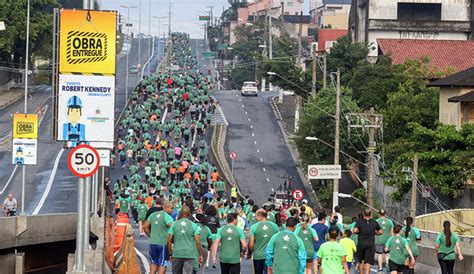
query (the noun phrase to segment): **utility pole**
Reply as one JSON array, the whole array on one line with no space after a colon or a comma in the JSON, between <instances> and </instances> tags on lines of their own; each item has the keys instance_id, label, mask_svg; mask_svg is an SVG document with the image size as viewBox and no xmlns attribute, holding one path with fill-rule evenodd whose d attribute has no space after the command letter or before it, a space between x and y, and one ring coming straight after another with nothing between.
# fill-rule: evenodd
<instances>
[{"instance_id":1,"label":"utility pole","mask_svg":"<svg viewBox=\"0 0 474 274\"><path fill-rule=\"evenodd\" d=\"M339 165L340 141L340 94L341 96L340 88L340 70L338 67L336 74L336 100L335 123L335 133L334 156L334 165ZM332 209L339 205L338 201L339 185L339 179L333 179L333 205Z\"/></svg>"},{"instance_id":2,"label":"utility pole","mask_svg":"<svg viewBox=\"0 0 474 274\"><path fill-rule=\"evenodd\" d=\"M299 27L298 40L298 53L297 62L297 66L301 68L302 66L301 62L302 48L302 25L303 13L301 10L300 15Z\"/></svg>"},{"instance_id":3,"label":"utility pole","mask_svg":"<svg viewBox=\"0 0 474 274\"><path fill-rule=\"evenodd\" d=\"M374 187L376 179L374 165L375 167L375 159L374 155L376 150L376 145L375 138L377 129L381 129L383 125L383 115L375 113L373 106L368 112L360 113L349 113L348 116L349 128L357 128L368 129L369 141L367 151L368 155L367 162L366 180L367 186L367 202L370 206L374 207Z\"/></svg>"},{"instance_id":4,"label":"utility pole","mask_svg":"<svg viewBox=\"0 0 474 274\"><path fill-rule=\"evenodd\" d=\"M149 58L151 58L152 46L152 42L153 36L151 32L151 17L152 19L151 12L151 0L149 0L149 21L148 32L150 36L149 39ZM151 65L149 63L148 65L148 75L150 75L150 69Z\"/></svg>"},{"instance_id":5,"label":"utility pole","mask_svg":"<svg viewBox=\"0 0 474 274\"><path fill-rule=\"evenodd\" d=\"M171 13L172 15L171 10L171 1L169 1L169 5L168 18L168 38L171 39Z\"/></svg>"},{"instance_id":6,"label":"utility pole","mask_svg":"<svg viewBox=\"0 0 474 274\"><path fill-rule=\"evenodd\" d=\"M327 68L326 57L326 53L324 53L323 56L323 89L326 89L327 87Z\"/></svg>"},{"instance_id":7,"label":"utility pole","mask_svg":"<svg viewBox=\"0 0 474 274\"><path fill-rule=\"evenodd\" d=\"M210 18L209 23L210 21L210 26L213 26L212 22L213 18L213 6L207 6L205 7L210 8Z\"/></svg>"},{"instance_id":8,"label":"utility pole","mask_svg":"<svg viewBox=\"0 0 474 274\"><path fill-rule=\"evenodd\" d=\"M141 62L141 0L139 0L139 11L138 34L138 64L142 65Z\"/></svg>"},{"instance_id":9,"label":"utility pole","mask_svg":"<svg viewBox=\"0 0 474 274\"><path fill-rule=\"evenodd\" d=\"M417 185L418 181L417 177L418 167L418 156L415 154L413 158L412 185L411 201L410 212L410 216L413 218L417 217L416 216L417 196Z\"/></svg>"},{"instance_id":10,"label":"utility pole","mask_svg":"<svg viewBox=\"0 0 474 274\"><path fill-rule=\"evenodd\" d=\"M128 99L129 79L129 56L133 42L133 38L131 41L130 39L130 44L128 48L127 47L126 60L126 68L125 87L125 99L126 97L125 104L126 104ZM130 10L131 8L135 8L138 6L129 6L121 5L122 8L126 8L127 10L127 20L126 24L127 28L127 37L130 37ZM84 0L86 1L88 0Z\"/></svg>"},{"instance_id":11,"label":"utility pole","mask_svg":"<svg viewBox=\"0 0 474 274\"><path fill-rule=\"evenodd\" d=\"M272 30L272 16L273 0L271 0L270 3L269 14L268 12L269 20L268 32L269 38L268 36L269 42L269 51L268 55L270 60L274 59L273 58L273 47Z\"/></svg>"},{"instance_id":12,"label":"utility pole","mask_svg":"<svg viewBox=\"0 0 474 274\"><path fill-rule=\"evenodd\" d=\"M316 95L317 87L316 89L317 73L317 55L316 44L314 44L312 48L313 50L312 59L312 96L314 96Z\"/></svg>"}]
</instances>

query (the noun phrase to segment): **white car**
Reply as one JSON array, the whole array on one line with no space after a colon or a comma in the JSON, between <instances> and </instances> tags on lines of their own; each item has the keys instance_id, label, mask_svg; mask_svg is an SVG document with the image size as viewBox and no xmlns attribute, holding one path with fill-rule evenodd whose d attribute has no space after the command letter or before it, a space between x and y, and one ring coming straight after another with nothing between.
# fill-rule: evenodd
<instances>
[{"instance_id":1,"label":"white car","mask_svg":"<svg viewBox=\"0 0 474 274\"><path fill-rule=\"evenodd\" d=\"M258 88L256 82L252 81L245 81L243 84L241 91L242 96L251 95L258 96Z\"/></svg>"}]
</instances>

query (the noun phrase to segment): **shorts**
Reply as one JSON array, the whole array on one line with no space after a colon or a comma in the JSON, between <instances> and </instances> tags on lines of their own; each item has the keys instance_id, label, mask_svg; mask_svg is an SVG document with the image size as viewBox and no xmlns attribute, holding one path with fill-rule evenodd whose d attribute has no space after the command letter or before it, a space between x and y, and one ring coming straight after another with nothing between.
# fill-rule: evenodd
<instances>
[{"instance_id":1,"label":"shorts","mask_svg":"<svg viewBox=\"0 0 474 274\"><path fill-rule=\"evenodd\" d=\"M380 254L382 254L386 253L385 250L385 245L383 244L375 244L375 253Z\"/></svg>"},{"instance_id":2,"label":"shorts","mask_svg":"<svg viewBox=\"0 0 474 274\"><path fill-rule=\"evenodd\" d=\"M352 262L347 262L348 269L350 269L352 265Z\"/></svg>"},{"instance_id":3,"label":"shorts","mask_svg":"<svg viewBox=\"0 0 474 274\"><path fill-rule=\"evenodd\" d=\"M406 270L406 266L403 264L401 265L396 263L389 259L389 270L391 271L404 272Z\"/></svg>"},{"instance_id":4,"label":"shorts","mask_svg":"<svg viewBox=\"0 0 474 274\"><path fill-rule=\"evenodd\" d=\"M219 196L223 196L224 192L225 191L217 191L218 195Z\"/></svg>"},{"instance_id":5,"label":"shorts","mask_svg":"<svg viewBox=\"0 0 474 274\"><path fill-rule=\"evenodd\" d=\"M359 243L359 244L357 247L357 257L361 263L363 260L365 264L369 264L373 265L374 263L375 250L375 246L372 244L363 244Z\"/></svg>"},{"instance_id":6,"label":"shorts","mask_svg":"<svg viewBox=\"0 0 474 274\"><path fill-rule=\"evenodd\" d=\"M170 261L168 252L167 245L150 244L150 250L149 252L151 264L154 264L160 266L166 266L164 267L170 266Z\"/></svg>"}]
</instances>

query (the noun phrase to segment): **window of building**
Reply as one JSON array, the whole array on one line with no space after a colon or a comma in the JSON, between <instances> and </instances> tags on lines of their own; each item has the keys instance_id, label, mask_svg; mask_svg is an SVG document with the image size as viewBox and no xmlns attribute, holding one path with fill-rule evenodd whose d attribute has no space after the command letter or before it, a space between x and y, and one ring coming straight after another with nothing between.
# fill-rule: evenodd
<instances>
[{"instance_id":1,"label":"window of building","mask_svg":"<svg viewBox=\"0 0 474 274\"><path fill-rule=\"evenodd\" d=\"M404 20L411 21L441 21L441 4L437 3L433 4L434 3L398 3L397 18L402 21Z\"/></svg>"},{"instance_id":2,"label":"window of building","mask_svg":"<svg viewBox=\"0 0 474 274\"><path fill-rule=\"evenodd\" d=\"M294 3L292 2L287 2L287 6L289 7L293 7L294 5Z\"/></svg>"}]
</instances>

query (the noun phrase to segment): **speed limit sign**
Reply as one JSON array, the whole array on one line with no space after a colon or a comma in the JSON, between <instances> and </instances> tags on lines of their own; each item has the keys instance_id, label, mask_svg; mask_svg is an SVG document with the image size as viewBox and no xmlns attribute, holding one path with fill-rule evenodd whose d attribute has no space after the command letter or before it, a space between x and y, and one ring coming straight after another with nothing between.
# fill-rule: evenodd
<instances>
[{"instance_id":1,"label":"speed limit sign","mask_svg":"<svg viewBox=\"0 0 474 274\"><path fill-rule=\"evenodd\" d=\"M292 195L293 199L298 201L303 199L304 195L302 190L298 189L296 189L292 191Z\"/></svg>"},{"instance_id":2,"label":"speed limit sign","mask_svg":"<svg viewBox=\"0 0 474 274\"><path fill-rule=\"evenodd\" d=\"M89 145L85 144L82 144L77 146L69 153L68 158L68 166L71 171L74 175L78 177L85 178L92 176L97 170L99 166L100 162L100 158L97 150Z\"/></svg>"}]
</instances>

